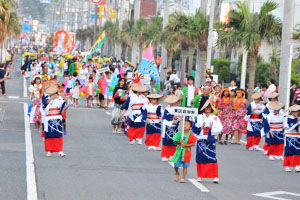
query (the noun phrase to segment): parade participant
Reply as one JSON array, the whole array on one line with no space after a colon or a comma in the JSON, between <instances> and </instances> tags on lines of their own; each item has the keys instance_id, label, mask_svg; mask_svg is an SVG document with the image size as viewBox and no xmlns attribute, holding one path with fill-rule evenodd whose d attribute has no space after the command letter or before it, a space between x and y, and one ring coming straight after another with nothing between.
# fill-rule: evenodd
<instances>
[{"instance_id":1,"label":"parade participant","mask_svg":"<svg viewBox=\"0 0 300 200\"><path fill-rule=\"evenodd\" d=\"M269 105L269 109L273 109L273 112L269 114L268 115L264 121L264 127L263 129L264 133L268 139L268 149L267 156L269 156L269 160L273 160L277 159L279 160L283 160L282 153L283 153L284 145L284 139L283 135L285 119L283 114L279 112L284 106L284 105L278 102L271 102Z\"/></svg>"},{"instance_id":2,"label":"parade participant","mask_svg":"<svg viewBox=\"0 0 300 200\"><path fill-rule=\"evenodd\" d=\"M75 82L76 83L73 90L73 96L72 94L73 102L73 106L76 107L78 106L78 101L80 97L80 82L77 78Z\"/></svg>"},{"instance_id":3,"label":"parade participant","mask_svg":"<svg viewBox=\"0 0 300 200\"><path fill-rule=\"evenodd\" d=\"M230 99L230 91L228 88L224 88L222 91L220 102L218 107L219 111L218 116L220 118L223 128L221 133L219 134L218 139L219 144L223 144L222 139L222 135L225 134L225 137L224 144L228 144L228 138L232 131L232 114L231 116L232 105Z\"/></svg>"},{"instance_id":4,"label":"parade participant","mask_svg":"<svg viewBox=\"0 0 300 200\"><path fill-rule=\"evenodd\" d=\"M210 93L211 91L210 86L202 86L201 89L203 92L202 94L198 94L192 101L193 105L194 103L194 108L197 108L198 110L198 114L202 114L204 112L201 109L207 100L210 99Z\"/></svg>"},{"instance_id":5,"label":"parade participant","mask_svg":"<svg viewBox=\"0 0 300 200\"><path fill-rule=\"evenodd\" d=\"M194 77L190 76L189 76L187 80L188 84L182 89L182 93L180 97L181 100L182 98L182 102L181 106L184 107L191 107L192 105L192 100L198 93L198 88L194 86Z\"/></svg>"},{"instance_id":6,"label":"parade participant","mask_svg":"<svg viewBox=\"0 0 300 200\"><path fill-rule=\"evenodd\" d=\"M159 146L160 146L161 136L161 118L163 114L163 110L161 104L160 106L159 101L163 96L164 95L155 94L151 94L146 97L150 100L150 103L143 108L143 113L142 111L143 116L142 120L147 122L146 123L146 133L145 144L148 148L148 150L161 150Z\"/></svg>"},{"instance_id":7,"label":"parade participant","mask_svg":"<svg viewBox=\"0 0 300 200\"><path fill-rule=\"evenodd\" d=\"M65 89L64 87L64 92L70 100L71 103L72 101L72 97L71 90L73 90L76 84L74 80L73 81L73 76L70 74L66 80L64 81Z\"/></svg>"},{"instance_id":8,"label":"parade participant","mask_svg":"<svg viewBox=\"0 0 300 200\"><path fill-rule=\"evenodd\" d=\"M129 116L129 125L128 136L130 144L134 144L136 140L139 145L143 144L142 143L142 139L145 131L145 123L142 119L142 107L147 105L148 104L148 100L147 99L142 93L149 91L147 87L139 83L134 83L131 87L131 88L133 92L127 99L125 103L123 104L121 108L122 112L120 116L122 118L126 110L130 109Z\"/></svg>"},{"instance_id":9,"label":"parade participant","mask_svg":"<svg viewBox=\"0 0 300 200\"><path fill-rule=\"evenodd\" d=\"M91 77L89 77L89 81L86 85L86 91L85 91L87 102L87 107L90 108L92 107L92 105L94 94L94 87L93 78Z\"/></svg>"},{"instance_id":10,"label":"parade participant","mask_svg":"<svg viewBox=\"0 0 300 200\"><path fill-rule=\"evenodd\" d=\"M170 95L165 98L164 102L168 104L168 105L164 110L162 137L162 150L161 155L162 161L169 161L173 156L176 151L176 146L173 142L173 137L178 131L179 121L183 118L180 116L175 116L173 107L179 105L178 100L179 102L179 100L178 96L174 95Z\"/></svg>"},{"instance_id":11,"label":"parade participant","mask_svg":"<svg viewBox=\"0 0 300 200\"><path fill-rule=\"evenodd\" d=\"M191 147L194 146L197 139L193 134L191 130L192 128L192 121L186 120L184 124L184 132L183 134L181 130L174 135L173 139L174 143L178 145L176 149L176 151L172 159L171 160L174 164L175 176L174 180L178 182L179 176L179 167L183 166L183 173L182 177L180 181L181 183L185 183L185 178L187 174L187 169L190 165L191 153Z\"/></svg>"},{"instance_id":12,"label":"parade participant","mask_svg":"<svg viewBox=\"0 0 300 200\"><path fill-rule=\"evenodd\" d=\"M120 109L122 105L125 101L125 97L124 99L126 87L125 80L124 78L121 78L118 83L118 84L115 88L113 93L114 99L115 105L114 103L114 108L112 112L112 115L111 122L113 126L113 133L115 133L118 131L119 134L121 134L121 125L122 125L120 116L121 112L121 109Z\"/></svg>"},{"instance_id":13,"label":"parade participant","mask_svg":"<svg viewBox=\"0 0 300 200\"><path fill-rule=\"evenodd\" d=\"M105 108L105 103L104 96L106 91L106 87L107 87L105 74L103 74L105 73L101 74L99 79L97 83L98 89L100 90L98 98L99 100L99 104L100 102L99 108Z\"/></svg>"},{"instance_id":14,"label":"parade participant","mask_svg":"<svg viewBox=\"0 0 300 200\"><path fill-rule=\"evenodd\" d=\"M79 77L81 84L81 85L85 83L87 80L88 75L89 73L87 67L86 69L86 64L83 64L81 69L79 71Z\"/></svg>"},{"instance_id":15,"label":"parade participant","mask_svg":"<svg viewBox=\"0 0 300 200\"><path fill-rule=\"evenodd\" d=\"M29 99L32 104L32 108L30 117L30 121L31 123L35 123L35 127L37 128L41 128L41 114L40 110L41 102L41 91L42 87L41 80L41 75L37 74L36 73L33 77L33 83L29 88L30 96L29 94Z\"/></svg>"},{"instance_id":16,"label":"parade participant","mask_svg":"<svg viewBox=\"0 0 300 200\"><path fill-rule=\"evenodd\" d=\"M217 139L215 138L222 130L222 124L219 118L212 113L215 109L208 99L201 109L204 113L197 116L197 117L192 129L195 135L198 139L196 147L196 152L197 174L198 178L197 179L198 183L202 181L202 178L213 178L213 183L218 183L219 181L218 171L218 167L216 155L216 145Z\"/></svg>"},{"instance_id":17,"label":"parade participant","mask_svg":"<svg viewBox=\"0 0 300 200\"><path fill-rule=\"evenodd\" d=\"M264 96L268 98L268 103L267 103L264 111L262 115L263 115L264 119L266 119L268 115L268 114L273 113L273 110L269 108L270 103L273 102L277 102L278 100L278 98L279 94L275 92L269 92ZM267 154L268 150L268 141L269 137L265 137L265 143L263 147L264 151L264 154ZM263 134L261 135L264 135L264 131Z\"/></svg>"},{"instance_id":18,"label":"parade participant","mask_svg":"<svg viewBox=\"0 0 300 200\"><path fill-rule=\"evenodd\" d=\"M67 155L63 152L63 133L62 118L62 114L64 114L67 107L65 101L62 97L58 96L57 92L58 92L56 84L51 84L45 91L50 97L47 101L47 105L45 109L44 134L45 132L45 151L47 156L51 156L51 153L56 152L58 152L60 157L63 157Z\"/></svg>"},{"instance_id":19,"label":"parade participant","mask_svg":"<svg viewBox=\"0 0 300 200\"><path fill-rule=\"evenodd\" d=\"M243 133L245 133L247 128L246 124L244 120L246 113L246 109L248 106L248 102L245 98L245 91L242 89L236 89L236 93L237 95L235 99L233 104L234 110L233 109L232 127L235 141L230 143L235 144L240 144L240 140Z\"/></svg>"},{"instance_id":20,"label":"parade participant","mask_svg":"<svg viewBox=\"0 0 300 200\"><path fill-rule=\"evenodd\" d=\"M221 96L221 92L222 94L221 90L221 86L220 84L216 84L213 89L213 91L214 91L212 96L211 99L212 103L216 108L220 102L219 103Z\"/></svg>"},{"instance_id":21,"label":"parade participant","mask_svg":"<svg viewBox=\"0 0 300 200\"><path fill-rule=\"evenodd\" d=\"M262 94L260 93L255 93L252 95L253 103L252 101L248 107L247 107L245 119L248 123L247 124L247 142L246 146L250 151L254 150L258 150L258 146L260 142L261 138L261 130L263 126L262 121L262 114L265 108L265 106L261 103L262 99Z\"/></svg>"},{"instance_id":22,"label":"parade participant","mask_svg":"<svg viewBox=\"0 0 300 200\"><path fill-rule=\"evenodd\" d=\"M287 109L291 112L291 114L287 119L285 125L286 125L285 134L285 138L284 157L283 166L285 167L285 171L289 172L291 171L290 167L294 167L296 172L300 172L300 132L299 128L300 122L300 118L299 116L300 106L296 104Z\"/></svg>"},{"instance_id":23,"label":"parade participant","mask_svg":"<svg viewBox=\"0 0 300 200\"><path fill-rule=\"evenodd\" d=\"M111 106L112 99L114 87L113 84L112 75L110 71L106 71L108 72L105 72L106 80L106 86L104 98L105 98L105 109L108 109L109 106Z\"/></svg>"}]
</instances>

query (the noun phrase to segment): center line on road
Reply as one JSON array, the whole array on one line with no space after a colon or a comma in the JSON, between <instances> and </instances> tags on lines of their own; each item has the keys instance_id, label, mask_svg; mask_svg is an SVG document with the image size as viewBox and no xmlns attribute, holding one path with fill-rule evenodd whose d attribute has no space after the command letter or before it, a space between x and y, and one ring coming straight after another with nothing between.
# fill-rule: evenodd
<instances>
[{"instance_id":1,"label":"center line on road","mask_svg":"<svg viewBox=\"0 0 300 200\"><path fill-rule=\"evenodd\" d=\"M19 96L8 96L9 99L19 99Z\"/></svg>"},{"instance_id":2,"label":"center line on road","mask_svg":"<svg viewBox=\"0 0 300 200\"><path fill-rule=\"evenodd\" d=\"M31 134L29 117L27 114L28 108L28 104L26 103L24 103L24 117L25 133L25 137L26 157L26 173L27 193L27 200L37 200L37 193L36 180L34 163L33 150L32 143L32 139Z\"/></svg>"},{"instance_id":3,"label":"center line on road","mask_svg":"<svg viewBox=\"0 0 300 200\"><path fill-rule=\"evenodd\" d=\"M26 99L28 97L27 90L27 85L25 77L23 75L23 95Z\"/></svg>"},{"instance_id":4,"label":"center line on road","mask_svg":"<svg viewBox=\"0 0 300 200\"><path fill-rule=\"evenodd\" d=\"M200 192L210 192L205 186L196 180L194 179L188 179L191 183L199 189L202 191Z\"/></svg>"},{"instance_id":5,"label":"center line on road","mask_svg":"<svg viewBox=\"0 0 300 200\"><path fill-rule=\"evenodd\" d=\"M264 149L263 149L259 147L257 149L260 151L264 152ZM243 140L240 140L241 143L246 144L247 142Z\"/></svg>"}]
</instances>

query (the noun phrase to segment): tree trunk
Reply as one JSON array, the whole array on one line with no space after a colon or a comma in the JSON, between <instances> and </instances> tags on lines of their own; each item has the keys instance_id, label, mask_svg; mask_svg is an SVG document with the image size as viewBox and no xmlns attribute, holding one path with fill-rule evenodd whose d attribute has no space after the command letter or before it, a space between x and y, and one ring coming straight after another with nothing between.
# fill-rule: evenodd
<instances>
[{"instance_id":1,"label":"tree trunk","mask_svg":"<svg viewBox=\"0 0 300 200\"><path fill-rule=\"evenodd\" d=\"M181 50L181 65L180 69L181 69L180 76L182 87L184 84L185 75L186 67L186 62L188 54L188 51L186 50Z\"/></svg>"},{"instance_id":2,"label":"tree trunk","mask_svg":"<svg viewBox=\"0 0 300 200\"><path fill-rule=\"evenodd\" d=\"M195 50L194 47L190 46L188 50L188 74L187 72L188 76L191 76L192 74L193 63L194 55Z\"/></svg>"},{"instance_id":3,"label":"tree trunk","mask_svg":"<svg viewBox=\"0 0 300 200\"><path fill-rule=\"evenodd\" d=\"M253 53L249 53L249 60L248 64L249 74L248 93L248 99L250 100L254 90L255 80L256 63L256 61L257 63L256 58L258 56Z\"/></svg>"},{"instance_id":4,"label":"tree trunk","mask_svg":"<svg viewBox=\"0 0 300 200\"><path fill-rule=\"evenodd\" d=\"M171 52L166 53L168 54L168 57L167 64L168 65L164 66L168 68L172 66L172 62L173 54L175 53Z\"/></svg>"},{"instance_id":5,"label":"tree trunk","mask_svg":"<svg viewBox=\"0 0 300 200\"><path fill-rule=\"evenodd\" d=\"M240 84L240 88L242 89L246 89L245 85L246 79L247 63L248 51L245 49L243 49L242 65L241 77Z\"/></svg>"},{"instance_id":6,"label":"tree trunk","mask_svg":"<svg viewBox=\"0 0 300 200\"><path fill-rule=\"evenodd\" d=\"M198 65L199 70L199 73L197 74L199 77L199 82L198 85L199 83L198 87L199 86L202 84L204 84L206 76L205 77L206 71L205 64L207 56L207 52L205 51L199 51L199 57L198 55L199 59L198 57L199 61L199 67Z\"/></svg>"},{"instance_id":7,"label":"tree trunk","mask_svg":"<svg viewBox=\"0 0 300 200\"><path fill-rule=\"evenodd\" d=\"M276 64L276 60L277 59L273 58L271 60L271 74L274 80L277 81L277 73Z\"/></svg>"},{"instance_id":8,"label":"tree trunk","mask_svg":"<svg viewBox=\"0 0 300 200\"><path fill-rule=\"evenodd\" d=\"M231 80L235 80L236 78L237 73L238 57L238 51L236 49L232 49L231 51L231 55L230 70L230 78Z\"/></svg>"}]
</instances>

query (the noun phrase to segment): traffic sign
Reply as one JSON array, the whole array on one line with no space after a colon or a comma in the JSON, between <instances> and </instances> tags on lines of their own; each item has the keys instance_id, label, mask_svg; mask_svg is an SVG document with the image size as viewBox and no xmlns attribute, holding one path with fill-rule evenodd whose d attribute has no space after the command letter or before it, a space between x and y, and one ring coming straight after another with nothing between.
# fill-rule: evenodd
<instances>
[{"instance_id":1,"label":"traffic sign","mask_svg":"<svg viewBox=\"0 0 300 200\"><path fill-rule=\"evenodd\" d=\"M106 1L104 0L92 0L90 1L94 4L100 5L106 3Z\"/></svg>"}]
</instances>

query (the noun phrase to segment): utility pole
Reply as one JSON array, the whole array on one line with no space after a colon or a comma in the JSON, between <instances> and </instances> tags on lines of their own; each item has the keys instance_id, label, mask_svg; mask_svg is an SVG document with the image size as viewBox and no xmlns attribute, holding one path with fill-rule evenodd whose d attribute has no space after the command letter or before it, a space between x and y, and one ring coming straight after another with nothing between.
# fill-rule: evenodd
<instances>
[{"instance_id":1,"label":"utility pole","mask_svg":"<svg viewBox=\"0 0 300 200\"><path fill-rule=\"evenodd\" d=\"M124 19L125 11L125 7L124 3L125 4L124 0L122 0L118 3L120 4L119 14L118 12L119 16L119 30L123 29L122 28L123 23ZM117 53L116 57L119 61L121 59L122 49L122 48L121 44L118 44L116 45L117 49Z\"/></svg>"},{"instance_id":2,"label":"utility pole","mask_svg":"<svg viewBox=\"0 0 300 200\"><path fill-rule=\"evenodd\" d=\"M289 103L290 80L291 68L291 59L292 53L291 44L291 40L294 24L294 0L290 0L288 1L284 1L284 10L283 19L282 34L280 62L279 91L280 96L279 97L279 101L285 105L288 105Z\"/></svg>"},{"instance_id":3,"label":"utility pole","mask_svg":"<svg viewBox=\"0 0 300 200\"><path fill-rule=\"evenodd\" d=\"M91 12L91 1L89 0L88 7L88 14L87 25L89 28L90 24Z\"/></svg>"},{"instance_id":4,"label":"utility pole","mask_svg":"<svg viewBox=\"0 0 300 200\"><path fill-rule=\"evenodd\" d=\"M136 41L133 41L132 54L131 61L134 67L136 66L137 60L137 52L138 46ZM140 0L135 0L134 3L134 22L137 23L135 22L139 19L140 15Z\"/></svg>"},{"instance_id":5,"label":"utility pole","mask_svg":"<svg viewBox=\"0 0 300 200\"><path fill-rule=\"evenodd\" d=\"M163 81L165 74L163 72L163 68L171 66L171 63L168 63L168 56L166 47L165 42L163 42L162 47L161 63L160 66L159 70L160 74L160 80ZM169 11L169 0L165 0L164 9L163 25L162 29L164 30L168 23Z\"/></svg>"},{"instance_id":6,"label":"utility pole","mask_svg":"<svg viewBox=\"0 0 300 200\"><path fill-rule=\"evenodd\" d=\"M209 69L210 69L211 65L211 58L213 42L213 31L214 17L214 13L216 0L211 0L210 10L209 27L208 39L207 56L207 61L206 68Z\"/></svg>"},{"instance_id":7,"label":"utility pole","mask_svg":"<svg viewBox=\"0 0 300 200\"><path fill-rule=\"evenodd\" d=\"M95 43L96 39L97 31L97 20L98 16L97 18L98 9L98 5L95 4L94 19L95 17L94 22L94 29L93 38L93 42L91 43Z\"/></svg>"},{"instance_id":8,"label":"utility pole","mask_svg":"<svg viewBox=\"0 0 300 200\"><path fill-rule=\"evenodd\" d=\"M201 5L200 9L200 13L203 13L201 14L206 15L207 4L207 0L201 0L201 4L200 7Z\"/></svg>"}]
</instances>

